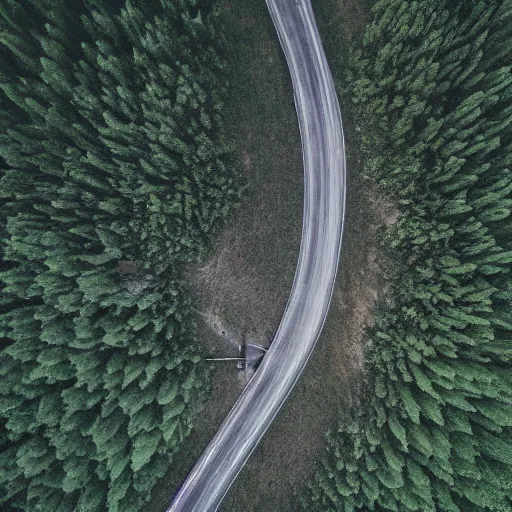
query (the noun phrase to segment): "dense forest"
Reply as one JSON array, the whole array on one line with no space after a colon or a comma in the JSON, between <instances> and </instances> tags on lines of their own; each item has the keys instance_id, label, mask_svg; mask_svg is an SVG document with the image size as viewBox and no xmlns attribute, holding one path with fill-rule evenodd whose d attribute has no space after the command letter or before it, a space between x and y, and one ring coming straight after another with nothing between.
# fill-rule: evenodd
<instances>
[{"instance_id":1,"label":"dense forest","mask_svg":"<svg viewBox=\"0 0 512 512\"><path fill-rule=\"evenodd\" d=\"M0 227L2 243L0 325L0 507L51 512L140 510L156 481L172 464L172 457L191 428L191 417L207 390L208 372L194 346L194 320L190 301L180 281L180 268L205 256L210 236L238 199L229 149L222 132L222 109L226 86L222 36L214 3L209 0L147 0L143 2L96 0L1 0L0 5L0 125Z\"/></svg>"},{"instance_id":2,"label":"dense forest","mask_svg":"<svg viewBox=\"0 0 512 512\"><path fill-rule=\"evenodd\" d=\"M341 92L361 125L365 173L392 200L401 213L396 225L386 230L381 244L388 260L386 275L391 290L379 309L374 327L368 331L366 375L359 405L328 439L329 451L302 506L305 511L328 511L467 512L512 510L512 216L512 4L509 0L468 2L449 0L418 1L378 0L373 7L374 20L367 28L362 48L353 51Z\"/></svg>"}]
</instances>

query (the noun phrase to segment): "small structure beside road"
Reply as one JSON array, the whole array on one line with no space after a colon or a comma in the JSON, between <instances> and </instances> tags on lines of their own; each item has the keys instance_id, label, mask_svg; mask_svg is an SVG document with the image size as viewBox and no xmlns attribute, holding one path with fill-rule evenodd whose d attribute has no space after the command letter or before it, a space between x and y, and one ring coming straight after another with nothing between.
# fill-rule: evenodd
<instances>
[{"instance_id":1,"label":"small structure beside road","mask_svg":"<svg viewBox=\"0 0 512 512\"><path fill-rule=\"evenodd\" d=\"M256 370L267 351L267 350L259 345L252 343L247 343L247 344L239 346L239 357L229 357L207 358L206 361L236 361L238 369L247 371L250 370Z\"/></svg>"},{"instance_id":2,"label":"small structure beside road","mask_svg":"<svg viewBox=\"0 0 512 512\"><path fill-rule=\"evenodd\" d=\"M261 362L267 351L266 349L256 344L248 343L245 348L245 370L252 368L256 369Z\"/></svg>"}]
</instances>

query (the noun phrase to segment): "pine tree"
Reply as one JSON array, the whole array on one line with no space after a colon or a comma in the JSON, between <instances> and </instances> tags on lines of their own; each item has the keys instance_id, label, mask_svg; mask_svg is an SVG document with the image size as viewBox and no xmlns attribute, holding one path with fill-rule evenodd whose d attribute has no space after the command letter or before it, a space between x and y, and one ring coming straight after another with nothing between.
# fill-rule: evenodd
<instances>
[{"instance_id":1,"label":"pine tree","mask_svg":"<svg viewBox=\"0 0 512 512\"><path fill-rule=\"evenodd\" d=\"M365 171L400 207L400 221L384 235L400 270L400 279L392 286L393 306L380 311L368 335L367 368L368 381L359 411L354 411L355 425L341 424L339 434L329 438L329 455L303 503L304 510L475 511L506 511L512 508L512 488L510 481L511 418L507 407L511 402L509 345L511 338L510 252L512 248L510 178L511 112L509 102L512 80L510 46L504 36L510 34L512 6L507 0L496 2L407 2L399 0L381 0L375 3L373 22L368 26L362 48L353 54L344 93L351 98L359 119L369 119L364 129L369 133L361 142L366 155Z\"/></svg>"},{"instance_id":2,"label":"pine tree","mask_svg":"<svg viewBox=\"0 0 512 512\"><path fill-rule=\"evenodd\" d=\"M0 504L21 509L62 511L139 510L190 430L191 416L206 392L207 374L195 352L192 308L179 280L182 263L199 260L208 250L208 239L231 210L239 195L230 164L231 158L222 133L222 102L226 91L221 29L211 2L181 1L122 2L120 6L101 0L88 0L77 5L69 0L33 0L29 2L4 2L0 9L2 39L0 95L3 142L0 176L0 237L3 241L1 258L0 346Z\"/></svg>"}]
</instances>

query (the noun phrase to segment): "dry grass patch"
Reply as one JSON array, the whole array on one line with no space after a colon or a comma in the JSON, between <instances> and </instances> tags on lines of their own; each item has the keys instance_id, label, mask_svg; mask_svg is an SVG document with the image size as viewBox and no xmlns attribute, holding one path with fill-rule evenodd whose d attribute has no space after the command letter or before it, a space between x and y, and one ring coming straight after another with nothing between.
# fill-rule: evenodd
<instances>
[{"instance_id":1,"label":"dry grass patch","mask_svg":"<svg viewBox=\"0 0 512 512\"><path fill-rule=\"evenodd\" d=\"M380 272L380 256L377 242L379 228L395 219L394 209L378 197L373 189L359 179L354 168L349 171L350 190L348 197L347 223L337 282L325 327L306 370L299 380L293 392L233 485L220 509L224 512L295 512L299 509L298 498L315 472L315 466L325 454L325 433L328 428L333 427L352 403L364 378L363 341L364 329L372 324L374 309L381 298L384 285Z\"/></svg>"},{"instance_id":2,"label":"dry grass patch","mask_svg":"<svg viewBox=\"0 0 512 512\"><path fill-rule=\"evenodd\" d=\"M235 65L228 116L230 134L239 155L241 173L248 185L247 199L219 236L210 258L203 265L189 270L188 278L201 318L199 336L207 354L237 356L237 344L243 339L268 344L279 323L291 288L299 251L302 221L303 170L298 129L289 74L269 16L263 1L238 0L230 3L224 15L232 46L230 58ZM360 178L357 148L351 135L356 126L350 117L344 117L348 151L349 179L347 221L336 287L326 325L312 358L292 394L227 495L221 508L222 512L297 512L298 496L315 471L315 463L321 459L325 448L325 431L340 418L340 411L348 406L363 373L362 337L365 326L371 324L373 311L381 289L377 233L380 226L393 219L393 212ZM178 464L172 468L146 512L164 510L170 498L213 436L243 388L243 383L233 366L217 366L213 375L213 391L204 409L195 420L193 433L185 442ZM366 18L366 6L355 0L314 0L320 29L333 71L339 68L346 39L358 38Z\"/></svg>"}]
</instances>

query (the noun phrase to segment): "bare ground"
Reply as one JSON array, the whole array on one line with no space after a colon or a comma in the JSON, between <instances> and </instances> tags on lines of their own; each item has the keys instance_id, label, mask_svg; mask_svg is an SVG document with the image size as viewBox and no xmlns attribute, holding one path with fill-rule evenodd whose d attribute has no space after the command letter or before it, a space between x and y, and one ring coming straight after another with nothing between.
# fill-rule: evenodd
<instances>
[{"instance_id":1,"label":"bare ground","mask_svg":"<svg viewBox=\"0 0 512 512\"><path fill-rule=\"evenodd\" d=\"M231 61L238 61L228 113L230 135L239 152L240 170L248 186L248 194L243 204L219 236L208 261L189 271L188 276L200 318L199 338L206 356L237 356L239 343L245 340L268 345L280 321L291 287L299 250L302 219L302 167L299 135L288 71L263 0L238 0L226 4L225 21L230 30ZM383 286L380 274L377 234L380 226L394 222L396 214L359 175L359 156L353 136L357 122L344 115L349 177L346 225L336 287L326 324L312 358L293 392L228 493L221 508L222 512L297 512L299 498L325 451L325 432L336 423L350 404L361 381L364 366L362 340L365 327L371 325L373 312ZM217 363L212 378L212 393L203 410L194 421L194 429L147 508L147 512L164 510L170 498L204 449L244 387L244 380L231 363ZM366 0L314 0L319 26L333 71L337 76L346 49L344 41L358 39L368 15Z\"/></svg>"},{"instance_id":2,"label":"bare ground","mask_svg":"<svg viewBox=\"0 0 512 512\"><path fill-rule=\"evenodd\" d=\"M393 209L377 198L374 192L350 173L351 188L344 246L338 272L337 283L326 324L312 358L292 394L229 492L221 510L225 512L290 512L299 510L298 498L315 473L315 464L321 460L325 452L325 431L337 424L342 412L350 406L360 383L364 365L362 343L364 328L372 324L372 313L378 300L382 286L376 240L379 227L394 220L395 216Z\"/></svg>"}]
</instances>

